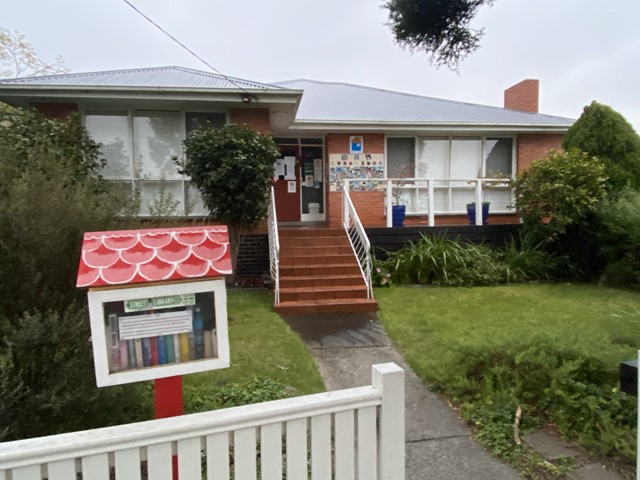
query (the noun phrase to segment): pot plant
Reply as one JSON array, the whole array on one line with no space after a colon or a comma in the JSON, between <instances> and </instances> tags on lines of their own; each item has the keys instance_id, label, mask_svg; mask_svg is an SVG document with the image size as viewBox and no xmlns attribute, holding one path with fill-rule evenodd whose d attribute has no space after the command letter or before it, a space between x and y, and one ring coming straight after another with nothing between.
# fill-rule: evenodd
<instances>
[{"instance_id":1,"label":"pot plant","mask_svg":"<svg viewBox=\"0 0 640 480\"><path fill-rule=\"evenodd\" d=\"M470 225L476 225L476 206L475 202L466 204L468 217L469 219ZM487 222L488 214L489 214L490 202L484 201L482 203L482 223L484 226Z\"/></svg>"},{"instance_id":2,"label":"pot plant","mask_svg":"<svg viewBox=\"0 0 640 480\"><path fill-rule=\"evenodd\" d=\"M392 227L403 227L406 214L406 205L403 204L403 194L401 190L402 184L398 183L392 185L392 195L393 199L392 210Z\"/></svg>"}]
</instances>

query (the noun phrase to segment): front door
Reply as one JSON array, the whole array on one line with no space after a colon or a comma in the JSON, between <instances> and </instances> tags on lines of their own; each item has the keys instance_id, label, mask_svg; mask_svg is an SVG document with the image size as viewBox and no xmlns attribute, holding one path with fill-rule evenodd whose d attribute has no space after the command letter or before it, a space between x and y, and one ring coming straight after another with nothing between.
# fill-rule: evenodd
<instances>
[{"instance_id":1,"label":"front door","mask_svg":"<svg viewBox=\"0 0 640 480\"><path fill-rule=\"evenodd\" d=\"M281 146L281 156L276 162L274 174L274 188L276 207L276 213L278 222L297 222L301 220L300 181L300 165L299 148L296 146Z\"/></svg>"}]
</instances>

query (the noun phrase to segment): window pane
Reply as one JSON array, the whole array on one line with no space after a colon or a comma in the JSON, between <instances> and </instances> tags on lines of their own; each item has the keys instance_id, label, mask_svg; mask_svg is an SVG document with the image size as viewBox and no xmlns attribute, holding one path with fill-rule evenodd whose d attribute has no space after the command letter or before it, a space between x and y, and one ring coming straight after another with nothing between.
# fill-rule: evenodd
<instances>
[{"instance_id":1,"label":"window pane","mask_svg":"<svg viewBox=\"0 0 640 480\"><path fill-rule=\"evenodd\" d=\"M449 141L447 138L421 138L419 142L418 165L416 175L417 178L424 178L441 179L448 178Z\"/></svg>"},{"instance_id":2,"label":"window pane","mask_svg":"<svg viewBox=\"0 0 640 480\"><path fill-rule=\"evenodd\" d=\"M486 177L493 177L497 175L507 175L511 176L512 172L512 164L513 142L511 138L490 138L486 140L486 162L485 166L486 170Z\"/></svg>"},{"instance_id":3,"label":"window pane","mask_svg":"<svg viewBox=\"0 0 640 480\"><path fill-rule=\"evenodd\" d=\"M128 122L126 112L108 113L94 112L96 113L87 113L85 117L85 125L92 139L102 144L100 150L102 158L106 159L107 164L101 172L106 179L119 180L128 179L132 179L129 145Z\"/></svg>"},{"instance_id":4,"label":"window pane","mask_svg":"<svg viewBox=\"0 0 640 480\"><path fill-rule=\"evenodd\" d=\"M415 141L413 137L408 138L387 138L387 178L410 178L414 177L415 159Z\"/></svg>"},{"instance_id":5,"label":"window pane","mask_svg":"<svg viewBox=\"0 0 640 480\"><path fill-rule=\"evenodd\" d=\"M481 176L481 165L482 143L480 139L453 139L451 143L451 160L450 177L456 179L461 179L476 178Z\"/></svg>"},{"instance_id":6,"label":"window pane","mask_svg":"<svg viewBox=\"0 0 640 480\"><path fill-rule=\"evenodd\" d=\"M185 115L187 137L192 131L205 127L220 128L226 124L226 114L222 113L206 112L187 112Z\"/></svg>"},{"instance_id":7,"label":"window pane","mask_svg":"<svg viewBox=\"0 0 640 480\"><path fill-rule=\"evenodd\" d=\"M177 112L154 112L145 114L137 114L134 118L134 147L136 151L136 165L140 178L144 180L177 180L183 178L178 172L173 157L182 158L182 121L181 114Z\"/></svg>"},{"instance_id":8,"label":"window pane","mask_svg":"<svg viewBox=\"0 0 640 480\"><path fill-rule=\"evenodd\" d=\"M140 215L166 216L184 215L184 207L182 185L182 181L146 181L142 180L138 185L140 189Z\"/></svg>"}]
</instances>

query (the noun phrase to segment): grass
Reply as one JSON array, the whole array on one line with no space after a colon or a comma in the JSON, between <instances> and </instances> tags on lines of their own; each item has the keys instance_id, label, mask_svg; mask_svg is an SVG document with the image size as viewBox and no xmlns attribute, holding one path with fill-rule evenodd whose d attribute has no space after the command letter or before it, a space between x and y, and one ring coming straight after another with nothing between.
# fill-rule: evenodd
<instances>
[{"instance_id":1,"label":"grass","mask_svg":"<svg viewBox=\"0 0 640 480\"><path fill-rule=\"evenodd\" d=\"M272 311L273 293L265 291L231 290L228 294L228 312L231 364L229 368L185 376L185 387L190 386L194 388L231 383L245 383L256 377L266 377L295 389L295 394L303 395L325 391L324 385L317 367L302 341L290 328L279 315Z\"/></svg>"},{"instance_id":2,"label":"grass","mask_svg":"<svg viewBox=\"0 0 640 480\"><path fill-rule=\"evenodd\" d=\"M540 428L549 423L555 424L561 434L580 443L598 456L611 459L628 470L635 460L636 399L617 390L617 371L621 361L636 358L640 339L640 295L632 292L575 284L529 284L504 286L467 288L399 287L375 290L380 307L380 316L386 330L411 366L423 380L444 393L459 407L462 415L476 427L476 437L493 452L518 468L529 478L554 478L558 473L543 469L531 453L513 444L511 429L516 406L523 408L522 430ZM552 465L558 472L563 469Z\"/></svg>"}]
</instances>

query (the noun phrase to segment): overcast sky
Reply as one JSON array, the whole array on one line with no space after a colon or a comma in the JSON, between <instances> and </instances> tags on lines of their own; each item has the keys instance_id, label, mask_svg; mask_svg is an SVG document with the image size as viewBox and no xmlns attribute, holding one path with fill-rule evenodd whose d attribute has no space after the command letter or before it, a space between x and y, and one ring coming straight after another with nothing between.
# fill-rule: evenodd
<instances>
[{"instance_id":1,"label":"overcast sky","mask_svg":"<svg viewBox=\"0 0 640 480\"><path fill-rule=\"evenodd\" d=\"M424 53L411 54L394 44L382 0L131 0L135 5L224 74L264 82L301 78L352 83L436 97L502 107L504 89L525 78L537 78L541 81L540 112L574 118L579 117L584 106L594 100L613 106L640 132L640 35L639 30L640 0L496 0L492 7L484 6L475 20L475 26L486 28L481 48L461 63L459 73L432 66ZM73 72L173 65L209 70L120 0L0 0L0 27L23 32L43 60L51 60L59 53Z\"/></svg>"}]
</instances>

